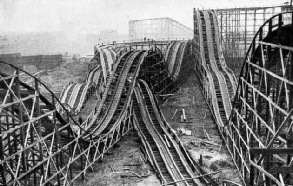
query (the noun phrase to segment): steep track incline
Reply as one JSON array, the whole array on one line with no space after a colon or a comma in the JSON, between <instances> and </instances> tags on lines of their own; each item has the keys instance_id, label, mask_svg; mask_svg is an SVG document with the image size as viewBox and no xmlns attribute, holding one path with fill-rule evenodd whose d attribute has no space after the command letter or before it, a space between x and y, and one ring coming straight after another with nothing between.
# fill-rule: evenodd
<instances>
[{"instance_id":1,"label":"steep track incline","mask_svg":"<svg viewBox=\"0 0 293 186\"><path fill-rule=\"evenodd\" d=\"M211 10L205 11L198 10L194 12L195 22L195 41L197 56L196 68L201 85L202 91L210 107L218 126L220 132L228 150L239 172L240 177L245 185L288 185L292 184L292 145L290 141L292 138L292 126L288 119L293 116L292 105L290 101L292 94L292 62L293 30L292 26L293 16L292 12L275 15L264 23L257 32L247 53L240 75L238 86L235 93L235 76L229 73L232 71L226 66L221 49L218 30L215 13ZM232 105L231 98L235 99ZM278 167L274 164L278 161Z\"/></svg>"},{"instance_id":2,"label":"steep track incline","mask_svg":"<svg viewBox=\"0 0 293 186\"><path fill-rule=\"evenodd\" d=\"M135 82L135 78L137 75L139 66L142 58L146 51L139 51L131 53L127 60L125 65L119 77L117 73L115 73L113 81L118 81L118 83L115 90L108 90L106 100L109 105L107 110L103 114L105 115L101 117L102 118L96 122L102 124L98 126L92 125L88 130L95 136L100 134L104 131L106 133L111 130L111 129L115 124L117 119L119 119L126 109L130 101L131 96Z\"/></svg>"},{"instance_id":3,"label":"steep track incline","mask_svg":"<svg viewBox=\"0 0 293 186\"><path fill-rule=\"evenodd\" d=\"M8 65L15 72L8 76L1 76L1 95L3 94L3 100L2 109L6 119L1 118L4 127L1 128L0 142L4 147L0 162L1 184L6 185L44 185L72 185L78 177L84 177L87 170L93 168L93 163L102 158L105 153L131 129L135 120L133 113L133 93L137 78L152 80L148 82L157 94L168 93L177 90L180 82L189 75L182 68L187 62L178 62L174 60L184 60L184 56L188 54L184 42L179 42L173 54L173 66L178 75L176 80L171 78L161 52L154 47L146 51L127 51L121 55L113 67L113 72L107 73L102 98L81 125L72 118L66 109L52 93L46 88L49 93L49 100L40 93L39 85L44 85L34 77L35 84L33 88L22 83L17 79L20 70L16 67ZM154 106L154 101L150 107L141 106L142 112L147 114L146 121L153 127L149 129L156 144L164 145L168 143L173 150L169 150L168 146L163 147L161 157L168 166L172 165L170 169L170 177L165 180L177 182L177 185L186 185L195 183L201 186L201 182L191 179L195 171L197 176L205 173L193 164L190 168L192 161L175 134L162 133L172 129L158 128L158 124L163 123L158 114L158 109L154 112L149 110ZM72 104L79 99L82 85L68 84L62 98ZM65 114L60 114L57 108L58 103L62 108ZM15 137L17 145L12 141L11 136ZM95 81L90 72L88 78ZM148 100L148 104L154 100L153 96ZM14 152L9 150L12 146L16 147ZM144 96L151 95L150 91L147 92ZM166 142L162 139L162 135L166 138ZM14 105L11 112L10 105ZM13 126L9 125L12 120ZM203 177L208 179L208 175Z\"/></svg>"},{"instance_id":4,"label":"steep track incline","mask_svg":"<svg viewBox=\"0 0 293 186\"><path fill-rule=\"evenodd\" d=\"M137 85L135 92L135 97L133 105L135 120L135 128L138 132L142 140L151 163L162 179L164 184L178 183L176 185L204 185L208 184L213 185L219 185L209 177L203 178L192 179L204 172L200 166L193 162L182 145L179 141L177 136L173 132L166 122L156 103L155 99L148 86L142 79Z\"/></svg>"}]
</instances>

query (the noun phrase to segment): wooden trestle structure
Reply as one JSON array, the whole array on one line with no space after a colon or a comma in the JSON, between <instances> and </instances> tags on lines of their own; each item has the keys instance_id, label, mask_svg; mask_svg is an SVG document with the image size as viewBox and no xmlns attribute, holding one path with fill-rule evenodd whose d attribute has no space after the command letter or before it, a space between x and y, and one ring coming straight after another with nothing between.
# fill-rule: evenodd
<instances>
[{"instance_id":1,"label":"wooden trestle structure","mask_svg":"<svg viewBox=\"0 0 293 186\"><path fill-rule=\"evenodd\" d=\"M220 73L210 65L214 61L208 56L216 50L215 56L219 55L219 59L214 58L221 61L223 49L217 46L217 41L220 43L219 38L215 38L213 46L209 45L209 36L214 37L213 30L213 23L210 27L208 22L212 22L213 16L208 17L206 12L212 12L195 10L194 15L195 26L196 64L197 75L201 83L201 88L204 95L217 123L223 139L245 185L281 185L292 184L293 164L292 154L293 154L292 142L293 132L292 128L293 124L293 109L292 96L293 87L292 67L293 59L292 55L293 47L293 31L292 24L293 12L278 14L265 21L256 33L248 50L240 75L236 93L230 96L231 102L230 110L227 110L230 101L225 95L225 86L229 90L228 83L221 82L221 78L218 74L218 81L213 74ZM230 112L226 118L228 112Z\"/></svg>"},{"instance_id":2,"label":"wooden trestle structure","mask_svg":"<svg viewBox=\"0 0 293 186\"><path fill-rule=\"evenodd\" d=\"M103 97L87 118L81 125L73 119L67 110L54 94L40 81L30 74L14 66L1 61L0 88L0 114L1 118L0 137L0 185L73 185L77 179L83 178L87 171L94 171L93 163L102 158L105 152L109 149L129 131L133 128L133 123L132 94L135 84L137 78L141 78L151 82L151 89L158 95L168 91L176 91L182 78L186 78L186 71L177 70L176 75L180 78L172 79L169 74L166 63L160 50L154 46L149 48L148 50L136 51L130 47L126 48L117 59L117 63L114 66L113 73L106 74L106 87L103 94ZM182 66L184 66L190 62L192 51L185 52L185 47L178 52L180 60L183 61ZM97 122L107 114L113 108L117 108L114 116L115 120L111 119L107 125ZM22 76L31 76L34 80L30 87L22 82ZM124 76L125 81L116 78L117 74ZM182 47L188 45L184 41ZM72 91L71 94L82 91ZM101 78L97 78L100 84ZM135 56L140 56L137 60ZM112 120L116 122L111 124ZM68 94L67 90L64 94ZM118 107L114 106L118 103ZM77 98L80 96L73 96Z\"/></svg>"},{"instance_id":3,"label":"wooden trestle structure","mask_svg":"<svg viewBox=\"0 0 293 186\"><path fill-rule=\"evenodd\" d=\"M123 43L115 43L110 46L97 46L102 48L96 48L93 61L103 63L100 69L94 68L99 75L94 78L93 72L88 82L104 86L100 99L85 121L81 124L75 121L61 102L40 80L16 67L1 61L0 78L0 185L73 185L77 179L83 178L88 171L94 171L93 164L98 160L102 159L104 154L130 130L134 128L139 132L152 164L159 174L163 184L174 183L181 185L203 185L207 184L218 185L212 178L205 176L205 172L192 160L166 122L158 106L164 99L163 95L176 91L187 78L194 68L200 82L200 86L214 117L222 137L245 185L292 185L293 163L293 62L293 29L292 25L293 13L281 13L267 20L259 29L254 37L246 55L238 83L233 73L226 64L219 34L219 28L215 12L194 10L194 41L146 41ZM159 149L149 144L151 139L159 146L167 144L160 139L163 134L172 146L172 151L165 147ZM75 98L85 97L86 91L76 91L69 93L78 94ZM32 76L33 82L29 85L23 82L24 77ZM91 93L95 89L101 91L98 86L91 86ZM81 105L88 99L80 99ZM175 169L169 169L170 162ZM195 175L202 178L193 180ZM160 157L153 155L160 153Z\"/></svg>"}]
</instances>

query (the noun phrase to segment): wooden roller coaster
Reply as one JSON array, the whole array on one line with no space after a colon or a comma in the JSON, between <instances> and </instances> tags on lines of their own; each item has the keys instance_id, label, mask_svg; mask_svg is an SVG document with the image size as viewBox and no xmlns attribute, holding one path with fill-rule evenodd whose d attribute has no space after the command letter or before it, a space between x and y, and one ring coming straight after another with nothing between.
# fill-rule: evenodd
<instances>
[{"instance_id":1,"label":"wooden roller coaster","mask_svg":"<svg viewBox=\"0 0 293 186\"><path fill-rule=\"evenodd\" d=\"M160 110L159 105L165 99L162 95L174 92L188 77L194 68L201 84L201 89L212 112L222 137L244 183L250 185L292 185L292 156L293 152L292 111L293 84L292 79L292 47L293 39L292 21L293 13L279 14L266 21L257 33L249 50L241 72L238 87L234 74L226 65L220 43L217 22L214 11L194 11L195 37L193 41L175 41L158 48L154 43L142 46L142 50L137 50L133 47L120 45L102 46L95 49L95 60L102 64L91 70L86 83L77 85L69 83L65 86L59 100L40 80L16 67L1 61L0 78L0 181L0 185L73 185L77 179L83 178L87 171L94 171L93 164L131 129L135 128L138 133L150 161L164 185L220 185L208 174L191 158L178 138L172 131ZM90 85L102 92L102 96L97 102L85 121L81 124L74 119L65 107L64 102L77 110L87 103L85 97ZM21 81L23 76L30 76L34 80L30 86ZM288 24L284 20L284 16L290 17ZM165 57L161 51L164 47Z\"/></svg>"},{"instance_id":2,"label":"wooden roller coaster","mask_svg":"<svg viewBox=\"0 0 293 186\"><path fill-rule=\"evenodd\" d=\"M292 49L293 40L292 17L293 13L284 13L276 15L264 23L256 34L249 49L241 71L236 93L234 96L235 85L234 76L221 60L221 49L219 46L219 39L217 35L217 25L213 11L199 11L194 11L195 29L196 61L196 69L198 73L198 77L201 83L201 88L212 111L228 150L234 162L245 185L283 185L292 184L292 175L293 171L292 160L292 110L291 99L292 79L291 75L292 59ZM235 98L231 103L230 98Z\"/></svg>"}]
</instances>

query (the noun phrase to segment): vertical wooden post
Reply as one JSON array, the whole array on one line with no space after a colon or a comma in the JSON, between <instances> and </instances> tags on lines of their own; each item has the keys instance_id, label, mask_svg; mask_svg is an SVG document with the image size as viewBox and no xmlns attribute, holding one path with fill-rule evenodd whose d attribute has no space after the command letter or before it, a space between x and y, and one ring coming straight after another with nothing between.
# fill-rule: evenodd
<instances>
[{"instance_id":1,"label":"vertical wooden post","mask_svg":"<svg viewBox=\"0 0 293 186\"><path fill-rule=\"evenodd\" d=\"M256 30L256 9L254 9L253 20L254 24L253 22L253 36L255 34Z\"/></svg>"},{"instance_id":2,"label":"vertical wooden post","mask_svg":"<svg viewBox=\"0 0 293 186\"><path fill-rule=\"evenodd\" d=\"M254 166L252 165L250 165L250 184L248 185L254 185L254 173L255 175L254 170ZM251 154L251 161L254 161L254 154Z\"/></svg>"},{"instance_id":3,"label":"vertical wooden post","mask_svg":"<svg viewBox=\"0 0 293 186\"><path fill-rule=\"evenodd\" d=\"M82 180L85 180L85 171L84 173L85 169L84 171L85 167L83 163L83 156L82 154L80 158L81 164L81 172L84 172L81 174ZM82 150L81 148L80 150ZM82 152L81 151L81 153L82 153Z\"/></svg>"},{"instance_id":4,"label":"vertical wooden post","mask_svg":"<svg viewBox=\"0 0 293 186\"><path fill-rule=\"evenodd\" d=\"M18 68L16 71L17 77L15 78L16 84L16 92L17 98L21 100L20 82L19 78L20 74ZM22 151L21 156L21 160L24 172L27 172L27 160L25 151ZM25 136L26 132L24 128L24 126L23 125L20 129L21 135L20 133L21 143L22 148L25 148ZM22 102L20 100L19 105L19 116L20 124L24 123L23 122L23 117L22 110L23 110L22 106ZM28 184L28 176L26 173L25 178L25 186ZM15 144L16 146L18 145L16 144Z\"/></svg>"},{"instance_id":5,"label":"vertical wooden post","mask_svg":"<svg viewBox=\"0 0 293 186\"><path fill-rule=\"evenodd\" d=\"M55 102L55 98L53 94L51 95L52 97L52 103L53 107L52 109L54 110L53 115L53 122L55 133L54 137L54 142L50 142L55 144L55 151L58 152L59 146L59 134L60 136L58 129L56 121L56 115ZM59 152L59 156L57 153L55 157L56 159L56 166L58 172L60 170L59 159L59 158L62 159ZM58 185L61 185L60 178L60 173L57 174L57 179Z\"/></svg>"},{"instance_id":6,"label":"vertical wooden post","mask_svg":"<svg viewBox=\"0 0 293 186\"><path fill-rule=\"evenodd\" d=\"M225 48L225 53L228 54L227 50L229 49L227 48L229 44L228 31L227 32L228 26L228 14L227 16L228 12L227 9L225 13L226 13L226 18L225 22L226 20L225 29L225 40L224 44Z\"/></svg>"},{"instance_id":7,"label":"vertical wooden post","mask_svg":"<svg viewBox=\"0 0 293 186\"><path fill-rule=\"evenodd\" d=\"M247 8L245 8L245 13L244 14L245 18L244 23L244 50L246 54L247 48Z\"/></svg>"},{"instance_id":8,"label":"vertical wooden post","mask_svg":"<svg viewBox=\"0 0 293 186\"><path fill-rule=\"evenodd\" d=\"M6 185L7 184L6 179L5 167L4 152L3 143L2 134L0 137L0 160L4 161L2 162L4 163L0 164L0 168L1 174L3 185ZM0 119L0 135L2 132L2 126L1 128L2 123ZM9 123L7 120L7 125L9 125ZM4 122L3 124L5 124Z\"/></svg>"},{"instance_id":9,"label":"vertical wooden post","mask_svg":"<svg viewBox=\"0 0 293 186\"><path fill-rule=\"evenodd\" d=\"M38 95L36 97L36 103L35 103L37 111L37 116L40 116L41 115L40 102L39 94L40 94L38 81L39 80L35 79L35 90L37 91ZM39 136L42 137L42 124L41 120L38 120L37 123L38 127L37 125L37 131ZM39 155L40 153L39 161L43 161L43 147L42 143L39 142L38 144L39 146ZM41 175L44 175L44 163L42 163L40 170L41 170Z\"/></svg>"}]
</instances>

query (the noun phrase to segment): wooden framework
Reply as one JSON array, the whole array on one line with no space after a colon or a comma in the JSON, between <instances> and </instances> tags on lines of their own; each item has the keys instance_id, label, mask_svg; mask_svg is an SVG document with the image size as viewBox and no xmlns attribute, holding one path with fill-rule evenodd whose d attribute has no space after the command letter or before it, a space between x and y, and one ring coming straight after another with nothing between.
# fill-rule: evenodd
<instances>
[{"instance_id":1,"label":"wooden framework","mask_svg":"<svg viewBox=\"0 0 293 186\"><path fill-rule=\"evenodd\" d=\"M255 36L249 49L241 72L233 110L230 118L229 123L226 127L227 133L225 137L226 141L230 147L233 157L244 180L249 181L249 185L277 185L292 184L293 163L292 156L293 152L292 145L293 135L292 126L293 102L292 104L293 90L293 59L292 55L293 49L293 32L292 23L293 13L283 13L274 16L265 22L260 28Z\"/></svg>"},{"instance_id":2,"label":"wooden framework","mask_svg":"<svg viewBox=\"0 0 293 186\"><path fill-rule=\"evenodd\" d=\"M132 128L132 116L131 105L120 120L120 125L116 126L110 133L101 137L87 141L83 141L80 135L76 134L73 130L72 124L79 126L67 112L61 116L56 110L55 104L59 101L49 89L41 82L35 78L34 88L28 86L20 81L21 77L20 74L31 75L26 73L20 73L20 69L1 61L1 69L12 73L6 74L1 73L0 80L0 98L1 102L0 109L1 122L0 133L0 146L1 150L0 159L0 185L73 185L77 178L83 178L88 170L93 171L93 163L102 158L105 152L115 144L124 135Z\"/></svg>"},{"instance_id":3,"label":"wooden framework","mask_svg":"<svg viewBox=\"0 0 293 186\"><path fill-rule=\"evenodd\" d=\"M194 17L195 21L194 38L195 43L196 67L197 74L201 84L201 89L213 113L224 141L244 183L248 185L279 185L292 184L293 163L292 156L293 152L292 143L293 139L292 122L292 116L293 112L292 107L293 86L292 67L293 60L292 55L293 34L292 23L293 13L284 13L273 16L262 25L255 35L249 48L241 71L240 76L231 114L228 121L224 122L216 115L218 108L214 106L216 101L214 97L213 83L210 77L210 70L203 65L205 62L202 44L203 42L201 25L199 13L195 10Z\"/></svg>"},{"instance_id":4,"label":"wooden framework","mask_svg":"<svg viewBox=\"0 0 293 186\"><path fill-rule=\"evenodd\" d=\"M274 15L280 13L289 11L292 9L288 4L283 6L254 7L236 8L219 9L215 9L217 16L221 38L223 46L223 50L226 60L231 63L231 67L233 67L240 71L241 63L244 59L247 51L259 27L268 19ZM234 65L232 64L238 62L238 63Z\"/></svg>"},{"instance_id":5,"label":"wooden framework","mask_svg":"<svg viewBox=\"0 0 293 186\"><path fill-rule=\"evenodd\" d=\"M172 39L191 39L192 37L192 29L191 29L184 25L170 18L165 17L167 18L156 18L152 19L136 20L130 20L129 23L129 38L132 39L149 39L153 40Z\"/></svg>"},{"instance_id":6,"label":"wooden framework","mask_svg":"<svg viewBox=\"0 0 293 186\"><path fill-rule=\"evenodd\" d=\"M0 185L35 185L73 185L79 178L83 179L88 171L94 171L93 164L98 160L102 159L105 152L115 144L124 135L133 128L133 120L132 99L129 103L120 118L117 120L118 124L112 127L110 131L103 135L95 136L89 132L85 131L70 115L54 94L40 81L29 73L23 71L12 65L1 61L0 88L0 176ZM144 60L140 65L139 69L144 73L154 65L165 63L162 52L158 48L154 47L148 50ZM34 80L31 87L21 81L24 77L30 76ZM94 119L94 111L92 111L82 126L90 122ZM64 112L60 114L55 106L61 107ZM172 85L172 90L175 90L178 85ZM85 140L84 135L89 137ZM168 73L165 74L168 79Z\"/></svg>"},{"instance_id":7,"label":"wooden framework","mask_svg":"<svg viewBox=\"0 0 293 186\"><path fill-rule=\"evenodd\" d=\"M166 98L164 95L178 90L179 86L188 78L192 68L186 68L187 66L192 67L193 63L192 62L193 54L191 48L191 42L177 41L181 47L179 47L171 53L169 55L175 54L173 60L168 61L170 60L167 51L164 58L161 52L154 55L151 55L147 57L142 65L140 73L139 78L145 80L149 84L152 91L156 96L161 103ZM174 78L167 68L170 63L175 63L180 61L180 65L173 65L174 69L172 70L176 71L176 78ZM169 43L166 47L166 51L171 47L172 43ZM158 50L160 49L155 49Z\"/></svg>"},{"instance_id":8,"label":"wooden framework","mask_svg":"<svg viewBox=\"0 0 293 186\"><path fill-rule=\"evenodd\" d=\"M194 56L192 42L183 40L163 40L155 41L157 40L147 41L142 41L138 40L138 41L119 43L115 43L109 44L118 52L117 56L121 56L125 52L133 50L149 50L152 54L145 57L144 61L141 65L140 73L138 78L144 79L146 81L150 84L151 89L161 102L165 98L160 96L172 92L178 89L180 84L188 78L192 68L185 68L188 67L192 67L193 65L192 59ZM169 63L167 53L168 47L175 42L182 43L186 43L183 47L179 48L174 53L176 57L175 61L181 61L180 65L176 72L174 72L177 78L172 78L168 68ZM106 46L105 44L101 46Z\"/></svg>"},{"instance_id":9,"label":"wooden framework","mask_svg":"<svg viewBox=\"0 0 293 186\"><path fill-rule=\"evenodd\" d=\"M177 167L181 169L180 174L184 174L182 168L186 169L190 168L193 175L194 174L199 174L203 175L207 174L205 170L198 164L200 163L194 161L190 155L186 150L184 146L174 131L169 125L166 121L162 112L159 108L159 105L146 82L142 80L140 80L135 89L134 100L133 104L134 121L134 127L138 134L141 138L142 143L144 147L150 163L160 178L164 185L170 185L170 180L166 180L167 176L164 173L168 172L172 174L175 168L167 170L170 165L164 164L167 166L162 165L162 162L158 163L157 159L157 155L155 155L156 150L152 148L159 141L165 137L166 141L168 138L168 145L163 142L163 143L159 148L167 147L169 150L172 149L175 151L180 152L179 161L183 162L186 161L182 167ZM208 176L190 184L192 185L209 185L218 186L219 184L212 177ZM150 129L150 133L157 132L163 137L153 141L148 139L154 134L150 136L144 131L148 131L148 127L153 127L153 132ZM175 156L171 155L168 150L164 154L161 159L165 160L166 156L170 155L175 159ZM146 119L149 115L142 112L149 112L150 115L152 114L155 120L150 119L148 120ZM139 108L138 104L141 104L142 108L138 109ZM144 100L148 100L143 104ZM145 111L144 107L148 108ZM158 123L154 122L157 121Z\"/></svg>"},{"instance_id":10,"label":"wooden framework","mask_svg":"<svg viewBox=\"0 0 293 186\"><path fill-rule=\"evenodd\" d=\"M95 52L99 46L100 47L101 47L109 45L114 47L118 53L122 51L125 52L125 51L134 50L147 50L151 48L152 47L158 48L162 53L165 53L167 45L172 41L174 41L174 40L168 39L155 40L151 40L135 39L136 40L131 40L120 42L106 43L102 43L97 46L95 46ZM176 40L177 41L186 41L188 40L184 40L180 39L182 40Z\"/></svg>"}]
</instances>

